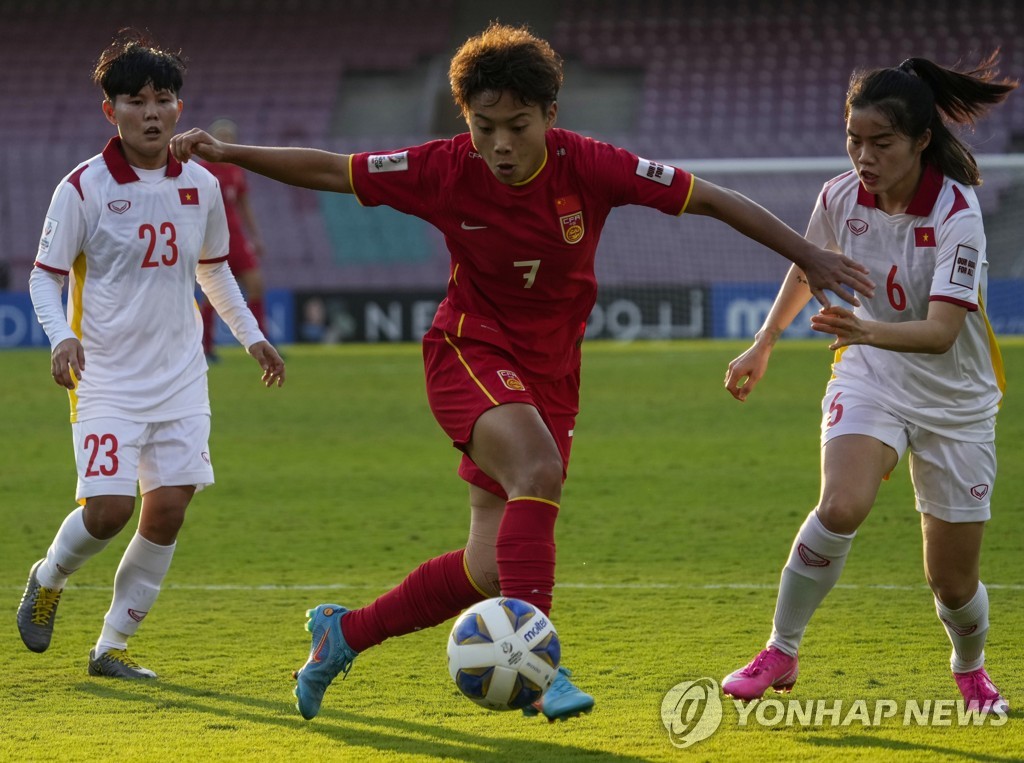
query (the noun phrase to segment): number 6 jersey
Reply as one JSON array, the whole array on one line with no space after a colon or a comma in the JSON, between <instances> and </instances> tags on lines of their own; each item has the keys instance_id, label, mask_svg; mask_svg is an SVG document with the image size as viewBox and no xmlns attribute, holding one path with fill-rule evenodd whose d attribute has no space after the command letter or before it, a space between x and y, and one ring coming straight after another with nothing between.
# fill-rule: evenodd
<instances>
[{"instance_id":1,"label":"number 6 jersey","mask_svg":"<svg viewBox=\"0 0 1024 763\"><path fill-rule=\"evenodd\" d=\"M889 215L876 208L875 196L865 190L852 170L828 182L819 196L806 237L815 244L841 253L867 266L877 286L874 298L860 297L861 306L853 312L862 319L892 323L926 319L930 301L945 301L964 307L969 313L953 348L942 354L895 352L865 345L848 346L836 352L833 368L834 379L857 386L906 420L954 439L986 442L994 437L994 421L1005 382L1000 352L985 312L986 280L986 243L981 215L974 189L954 181L927 165L915 196L904 214Z\"/></svg>"},{"instance_id":2,"label":"number 6 jersey","mask_svg":"<svg viewBox=\"0 0 1024 763\"><path fill-rule=\"evenodd\" d=\"M53 346L74 334L81 340L85 353L85 369L76 390L71 393L72 422L100 416L122 416L137 421L165 421L209 412L205 361L201 347L201 323L195 304L196 269L200 262L211 263L226 259L229 240L222 198L215 178L195 162L181 164L169 155L166 167L146 171L130 166L122 151L119 138L113 138L102 152L75 169L57 186L47 213L37 255L36 268L61 277L69 276L67 324L47 333Z\"/></svg>"}]
</instances>

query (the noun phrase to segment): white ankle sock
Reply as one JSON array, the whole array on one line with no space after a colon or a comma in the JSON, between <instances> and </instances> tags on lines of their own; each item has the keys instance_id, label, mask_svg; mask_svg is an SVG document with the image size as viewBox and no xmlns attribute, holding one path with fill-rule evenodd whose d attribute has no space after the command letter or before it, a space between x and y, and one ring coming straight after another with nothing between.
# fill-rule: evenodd
<instances>
[{"instance_id":1,"label":"white ankle sock","mask_svg":"<svg viewBox=\"0 0 1024 763\"><path fill-rule=\"evenodd\" d=\"M78 507L67 516L58 531L49 548L45 559L36 572L39 583L45 588L62 589L65 585L69 575L73 573L92 557L104 549L110 539L98 539L91 535L85 527L82 507Z\"/></svg>"},{"instance_id":2,"label":"white ankle sock","mask_svg":"<svg viewBox=\"0 0 1024 763\"><path fill-rule=\"evenodd\" d=\"M816 510L812 510L801 527L794 541L789 558L782 572L772 631L768 644L792 656L796 655L808 622L818 606L839 579L855 534L843 535L828 531L817 517Z\"/></svg>"},{"instance_id":3,"label":"white ankle sock","mask_svg":"<svg viewBox=\"0 0 1024 763\"><path fill-rule=\"evenodd\" d=\"M980 669L984 663L984 647L989 626L988 613L989 605L986 587L979 581L976 593L968 603L959 609L951 610L935 597L936 612L946 631L953 648L950 661L951 670L956 673L965 673Z\"/></svg>"}]
</instances>

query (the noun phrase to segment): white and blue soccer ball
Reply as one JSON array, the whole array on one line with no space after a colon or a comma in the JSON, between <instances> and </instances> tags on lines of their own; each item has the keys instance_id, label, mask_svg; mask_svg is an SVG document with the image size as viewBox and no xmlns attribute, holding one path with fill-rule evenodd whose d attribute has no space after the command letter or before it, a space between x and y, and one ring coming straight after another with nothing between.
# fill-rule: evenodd
<instances>
[{"instance_id":1,"label":"white and blue soccer ball","mask_svg":"<svg viewBox=\"0 0 1024 763\"><path fill-rule=\"evenodd\" d=\"M448 640L447 651L449 672L457 687L464 695L485 708L502 711L525 708L542 696L557 675L561 653L560 641L549 617L531 604L515 598L497 597L482 601L463 612L455 622Z\"/></svg>"}]
</instances>

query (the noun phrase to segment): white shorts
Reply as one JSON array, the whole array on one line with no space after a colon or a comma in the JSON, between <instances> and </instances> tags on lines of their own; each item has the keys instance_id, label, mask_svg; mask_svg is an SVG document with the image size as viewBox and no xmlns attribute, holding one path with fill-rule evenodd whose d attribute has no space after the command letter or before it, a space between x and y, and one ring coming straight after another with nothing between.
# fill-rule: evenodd
<instances>
[{"instance_id":1,"label":"white shorts","mask_svg":"<svg viewBox=\"0 0 1024 763\"><path fill-rule=\"evenodd\" d=\"M195 485L198 492L215 481L209 451L210 415L197 415L168 422L136 422L115 418L99 418L73 423L72 428L78 477L76 496L78 500L101 495L116 495L135 496L137 488L144 495L157 487Z\"/></svg>"},{"instance_id":2,"label":"white shorts","mask_svg":"<svg viewBox=\"0 0 1024 763\"><path fill-rule=\"evenodd\" d=\"M908 447L910 451L909 465L917 511L951 523L986 521L991 517L991 495L996 475L996 454L994 441L972 442L957 440L923 428L902 418L872 397L850 388L830 383L822 404L821 445L841 435L858 434L870 436L893 448L901 460Z\"/></svg>"}]
</instances>

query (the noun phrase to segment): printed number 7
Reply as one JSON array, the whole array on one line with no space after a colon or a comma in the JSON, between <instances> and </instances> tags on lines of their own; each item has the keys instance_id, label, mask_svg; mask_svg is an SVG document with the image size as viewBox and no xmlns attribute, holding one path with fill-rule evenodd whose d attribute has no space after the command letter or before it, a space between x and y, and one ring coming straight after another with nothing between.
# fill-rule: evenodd
<instances>
[{"instance_id":1,"label":"printed number 7","mask_svg":"<svg viewBox=\"0 0 1024 763\"><path fill-rule=\"evenodd\" d=\"M516 261L512 264L516 267L524 267L529 269L523 276L525 283L523 288L530 289L534 283L541 262L540 258L535 260Z\"/></svg>"}]
</instances>

